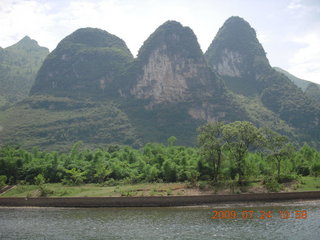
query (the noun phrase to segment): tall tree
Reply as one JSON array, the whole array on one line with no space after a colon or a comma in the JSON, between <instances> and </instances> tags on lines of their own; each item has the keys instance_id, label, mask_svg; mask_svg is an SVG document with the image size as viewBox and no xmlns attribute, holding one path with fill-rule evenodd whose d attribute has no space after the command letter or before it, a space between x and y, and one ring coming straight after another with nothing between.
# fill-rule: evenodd
<instances>
[{"instance_id":1,"label":"tall tree","mask_svg":"<svg viewBox=\"0 0 320 240\"><path fill-rule=\"evenodd\" d=\"M290 155L290 145L288 145L288 141L287 137L281 135L269 129L263 129L262 133L263 133L266 148L267 148L269 158L270 158L276 161L277 171L277 177L278 181L280 180L281 168L281 164L282 160L283 160Z\"/></svg>"},{"instance_id":2,"label":"tall tree","mask_svg":"<svg viewBox=\"0 0 320 240\"><path fill-rule=\"evenodd\" d=\"M243 121L237 121L232 123L228 124L223 127L223 134L227 149L229 149L236 163L237 171L238 177L239 175L238 181L239 185L243 184L245 173L245 158L249 150L252 148L260 146L262 143L262 136L259 129L249 122Z\"/></svg>"},{"instance_id":3,"label":"tall tree","mask_svg":"<svg viewBox=\"0 0 320 240\"><path fill-rule=\"evenodd\" d=\"M214 183L218 182L221 165L223 158L222 150L225 143L225 139L223 137L223 128L224 124L221 122L209 122L209 123L198 128L199 135L198 136L198 142L200 146L200 150L202 154L203 159L209 163L209 165L212 165L213 172L212 173L213 181Z\"/></svg>"}]
</instances>

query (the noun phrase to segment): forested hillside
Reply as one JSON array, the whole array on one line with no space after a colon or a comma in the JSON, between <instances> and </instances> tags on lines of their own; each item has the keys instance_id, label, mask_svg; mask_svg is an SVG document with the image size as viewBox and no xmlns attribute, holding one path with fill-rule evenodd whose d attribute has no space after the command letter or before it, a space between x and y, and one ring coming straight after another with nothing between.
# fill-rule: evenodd
<instances>
[{"instance_id":1,"label":"forested hillside","mask_svg":"<svg viewBox=\"0 0 320 240\"><path fill-rule=\"evenodd\" d=\"M31 88L35 80L35 77L45 58L49 53L49 49L42 47L40 47L36 41L31 39L27 36L21 40L17 43L11 46L4 49L0 48L0 107L8 104L12 104L22 100L28 95Z\"/></svg>"},{"instance_id":2,"label":"forested hillside","mask_svg":"<svg viewBox=\"0 0 320 240\"><path fill-rule=\"evenodd\" d=\"M167 21L156 29L142 45L135 59L123 40L116 36L103 30L94 28L81 28L65 37L47 57L37 74L36 79L28 97L0 114L1 145L14 144L30 149L35 146L48 150L67 151L74 142L81 141L87 146L94 147L118 144L140 147L147 142L158 142L163 143L171 136L175 136L179 145L195 146L196 142L196 128L207 122L220 122L231 123L237 121L249 121L258 127L267 127L290 138L294 142L301 145L307 143L315 147L320 147L320 109L316 99L317 89L310 87L305 93L284 75L273 69L270 65L262 45L258 41L255 31L248 22L239 17L231 17L222 26L204 55L201 50L196 36L192 30L175 21Z\"/></svg>"}]
</instances>

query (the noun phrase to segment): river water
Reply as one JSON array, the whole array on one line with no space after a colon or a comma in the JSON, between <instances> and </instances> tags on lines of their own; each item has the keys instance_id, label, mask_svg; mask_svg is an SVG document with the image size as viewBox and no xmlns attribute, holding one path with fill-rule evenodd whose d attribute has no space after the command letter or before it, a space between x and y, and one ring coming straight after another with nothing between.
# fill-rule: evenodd
<instances>
[{"instance_id":1,"label":"river water","mask_svg":"<svg viewBox=\"0 0 320 240\"><path fill-rule=\"evenodd\" d=\"M310 201L278 203L248 203L194 207L154 208L88 208L84 209L72 208L0 208L0 240L56 240L65 239L69 240L128 239L173 239L177 240L194 239L299 239L320 239L320 201ZM235 219L220 219L229 216L221 214L233 211ZM216 215L216 219L212 219L217 212L222 215Z\"/></svg>"}]
</instances>

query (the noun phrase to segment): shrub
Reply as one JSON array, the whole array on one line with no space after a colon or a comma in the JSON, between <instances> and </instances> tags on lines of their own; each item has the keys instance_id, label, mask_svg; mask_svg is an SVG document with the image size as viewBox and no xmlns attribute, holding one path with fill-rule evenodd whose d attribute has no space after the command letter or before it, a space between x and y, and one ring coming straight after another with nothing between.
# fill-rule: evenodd
<instances>
[{"instance_id":1,"label":"shrub","mask_svg":"<svg viewBox=\"0 0 320 240\"><path fill-rule=\"evenodd\" d=\"M288 183L293 181L297 181L301 179L302 178L298 175L294 174L289 174L287 175L281 174L279 179L278 180L279 183Z\"/></svg>"},{"instance_id":2,"label":"shrub","mask_svg":"<svg viewBox=\"0 0 320 240\"><path fill-rule=\"evenodd\" d=\"M320 174L320 163L314 163L311 169L312 173L312 175L315 175L313 176L318 177Z\"/></svg>"},{"instance_id":3,"label":"shrub","mask_svg":"<svg viewBox=\"0 0 320 240\"><path fill-rule=\"evenodd\" d=\"M279 192L281 190L282 186L276 179L275 177L266 177L263 182L266 188L269 192Z\"/></svg>"},{"instance_id":4,"label":"shrub","mask_svg":"<svg viewBox=\"0 0 320 240\"><path fill-rule=\"evenodd\" d=\"M117 186L118 184L118 182L112 178L110 178L110 179L105 181L105 182L100 185L102 186Z\"/></svg>"},{"instance_id":5,"label":"shrub","mask_svg":"<svg viewBox=\"0 0 320 240\"><path fill-rule=\"evenodd\" d=\"M46 180L42 174L38 174L34 179L35 183L35 185L41 185L45 183L46 181Z\"/></svg>"},{"instance_id":6,"label":"shrub","mask_svg":"<svg viewBox=\"0 0 320 240\"><path fill-rule=\"evenodd\" d=\"M0 189L6 185L7 177L5 175L1 175L0 178Z\"/></svg>"},{"instance_id":7,"label":"shrub","mask_svg":"<svg viewBox=\"0 0 320 240\"><path fill-rule=\"evenodd\" d=\"M207 183L203 181L199 182L199 189L202 190L206 189L207 187Z\"/></svg>"},{"instance_id":8,"label":"shrub","mask_svg":"<svg viewBox=\"0 0 320 240\"><path fill-rule=\"evenodd\" d=\"M53 193L53 191L47 188L45 185L41 184L41 186L40 184L38 189L39 193L39 196L42 197L47 197L48 195Z\"/></svg>"},{"instance_id":9,"label":"shrub","mask_svg":"<svg viewBox=\"0 0 320 240\"><path fill-rule=\"evenodd\" d=\"M305 165L299 165L301 166L297 166L296 170L297 174L299 174L303 176L307 176L310 175L310 170L309 166Z\"/></svg>"}]
</instances>

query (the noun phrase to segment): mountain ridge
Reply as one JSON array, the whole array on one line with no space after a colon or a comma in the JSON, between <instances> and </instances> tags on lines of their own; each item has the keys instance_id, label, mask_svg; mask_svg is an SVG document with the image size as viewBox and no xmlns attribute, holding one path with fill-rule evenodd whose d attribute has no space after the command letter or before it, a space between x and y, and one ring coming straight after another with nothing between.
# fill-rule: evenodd
<instances>
[{"instance_id":1,"label":"mountain ridge","mask_svg":"<svg viewBox=\"0 0 320 240\"><path fill-rule=\"evenodd\" d=\"M244 120L253 122L260 127L266 126L288 136L293 140L302 142L306 141L314 145L319 144L319 108L297 87L285 76L275 71L270 65L263 48L257 39L255 31L243 18L231 17L220 29L206 53L202 53L196 36L191 29L175 21L168 21L158 27L142 45L135 59L123 40L103 30L91 28L80 29L70 34L59 43L56 49L49 54L38 73L29 97L15 107L8 109L0 119L3 135L0 140L4 142L20 142L27 147L38 145L45 148L57 150L79 140L90 146L102 146L108 144L125 144L137 146L147 142L165 142L171 136L177 136L177 144L194 145L196 141L197 127L209 121L223 121L228 122ZM15 120L22 112L25 119Z\"/></svg>"},{"instance_id":2,"label":"mountain ridge","mask_svg":"<svg viewBox=\"0 0 320 240\"><path fill-rule=\"evenodd\" d=\"M320 114L320 109L293 83L284 75L279 73L271 67L262 46L259 42L253 29L245 20L239 17L230 17L220 29L205 54L209 63L213 69L217 70L225 81L228 88L235 93L251 98L258 97L263 105L277 114L281 119L286 121L290 125L300 130L300 133L304 132L316 138L320 135L320 128L319 124Z\"/></svg>"}]
</instances>

